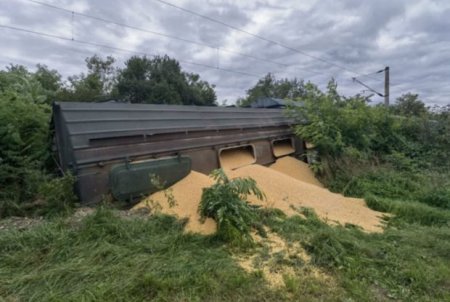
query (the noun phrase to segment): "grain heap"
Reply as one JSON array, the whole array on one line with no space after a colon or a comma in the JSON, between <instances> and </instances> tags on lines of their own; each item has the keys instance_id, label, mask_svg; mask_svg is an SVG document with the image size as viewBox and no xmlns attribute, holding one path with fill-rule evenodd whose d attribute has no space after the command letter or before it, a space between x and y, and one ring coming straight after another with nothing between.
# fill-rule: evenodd
<instances>
[{"instance_id":1,"label":"grain heap","mask_svg":"<svg viewBox=\"0 0 450 302\"><path fill-rule=\"evenodd\" d=\"M364 200L355 198L347 198L342 195L330 192L328 190L306 182L300 181L289 176L269 168L259 165L251 165L232 171L228 171L228 175L232 178L237 177L250 177L254 179L266 195L268 201L264 202L258 200L252 196L248 197L250 202L266 207L278 208L290 216L298 213L294 208L305 207L314 209L317 215L324 220L332 223L349 224L353 224L361 227L365 230L371 232L382 231L380 224L381 213L372 210L366 207Z\"/></svg>"},{"instance_id":2,"label":"grain heap","mask_svg":"<svg viewBox=\"0 0 450 302\"><path fill-rule=\"evenodd\" d=\"M211 186L214 182L212 179L205 175L194 171L191 171L187 176L169 188L177 204L171 207L169 206L167 195L168 192L161 191L153 194L149 197L137 204L132 210L136 210L140 208L147 207L154 209L159 210L163 213L176 216L180 218L188 218L188 222L186 226L186 230L203 234L213 234L216 230L216 225L213 219L206 219L205 223L199 223L200 216L198 213L198 208L202 193L202 189Z\"/></svg>"},{"instance_id":3,"label":"grain heap","mask_svg":"<svg viewBox=\"0 0 450 302\"><path fill-rule=\"evenodd\" d=\"M278 208L290 216L297 214L296 208L305 207L314 209L318 216L329 223L354 224L369 232L378 232L382 231L381 221L382 213L374 211L368 208L362 199L344 197L339 194L333 193L322 187L320 183L313 177L312 173L305 164L293 158L281 158L270 168L255 164L246 166L233 170L225 168L227 175L232 178L239 177L250 177L255 179L259 188L265 193L267 201L259 201L253 196L249 196L249 202L266 207ZM169 208L166 195L162 192L155 193L134 207L137 208L151 206L152 202L159 203L162 212L182 218L190 218L186 227L188 231L210 234L215 232L216 228L215 222L209 219L203 225L199 221L199 215L197 211L203 188L211 186L214 182L208 176L192 171L188 176L171 187L172 193L178 205ZM227 160L228 167L236 167L243 163L242 158L249 158L237 152L235 157L228 155Z\"/></svg>"},{"instance_id":4,"label":"grain heap","mask_svg":"<svg viewBox=\"0 0 450 302\"><path fill-rule=\"evenodd\" d=\"M317 179L312 171L306 163L289 156L287 156L277 160L274 164L270 165L270 168L304 182L312 184L320 187L324 187Z\"/></svg>"}]
</instances>

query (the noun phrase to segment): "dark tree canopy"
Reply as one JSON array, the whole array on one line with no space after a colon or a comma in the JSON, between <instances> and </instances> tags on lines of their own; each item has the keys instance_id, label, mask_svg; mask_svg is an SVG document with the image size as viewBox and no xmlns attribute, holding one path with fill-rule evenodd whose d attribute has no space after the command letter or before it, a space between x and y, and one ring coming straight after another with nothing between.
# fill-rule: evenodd
<instances>
[{"instance_id":1,"label":"dark tree canopy","mask_svg":"<svg viewBox=\"0 0 450 302\"><path fill-rule=\"evenodd\" d=\"M180 65L177 61L166 56L162 57L158 56L152 59L145 57L134 56L125 63L126 67L119 72L117 88L120 97L133 103L173 104L196 105L216 105L216 96L213 85L201 80L199 75L190 73L183 72Z\"/></svg>"},{"instance_id":2,"label":"dark tree canopy","mask_svg":"<svg viewBox=\"0 0 450 302\"><path fill-rule=\"evenodd\" d=\"M401 96L396 99L396 103L392 106L393 112L400 115L409 116L421 116L427 113L427 109L424 103L419 99L418 94L408 93Z\"/></svg>"},{"instance_id":3,"label":"dark tree canopy","mask_svg":"<svg viewBox=\"0 0 450 302\"><path fill-rule=\"evenodd\" d=\"M58 71L56 70L50 69L45 65L37 64L37 69L35 73L34 74L35 79L41 84L44 89L48 91L55 92L61 89L62 84L61 80L62 78Z\"/></svg>"},{"instance_id":4,"label":"dark tree canopy","mask_svg":"<svg viewBox=\"0 0 450 302\"><path fill-rule=\"evenodd\" d=\"M248 90L247 91L247 96L237 101L240 106L245 106L249 105L258 99L264 97L271 97L283 99L287 98L292 99L300 97L305 94L305 89L303 80L298 80L297 78L291 79L278 79L272 74L270 73L258 81L256 85Z\"/></svg>"},{"instance_id":5,"label":"dark tree canopy","mask_svg":"<svg viewBox=\"0 0 450 302\"><path fill-rule=\"evenodd\" d=\"M89 102L107 100L115 97L116 73L116 69L114 66L115 60L113 57L109 56L104 59L99 56L95 55L85 60L88 71L87 74L81 73L81 74L68 77L68 83L60 92L57 96L59 100L66 101L74 101Z\"/></svg>"}]
</instances>

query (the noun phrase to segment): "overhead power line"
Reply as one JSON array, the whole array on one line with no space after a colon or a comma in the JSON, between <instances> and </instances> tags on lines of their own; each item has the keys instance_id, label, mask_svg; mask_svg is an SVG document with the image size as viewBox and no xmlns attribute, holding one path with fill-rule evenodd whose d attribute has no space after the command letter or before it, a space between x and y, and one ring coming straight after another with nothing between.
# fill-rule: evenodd
<instances>
[{"instance_id":1,"label":"overhead power line","mask_svg":"<svg viewBox=\"0 0 450 302\"><path fill-rule=\"evenodd\" d=\"M358 76L354 78L363 77L367 77L373 79L375 79L379 81L384 81L381 79L379 79L371 77L371 76L376 74L383 73L384 71L384 69L380 69L382 70L378 70L378 71L366 74L363 74L359 76Z\"/></svg>"},{"instance_id":2,"label":"overhead power line","mask_svg":"<svg viewBox=\"0 0 450 302\"><path fill-rule=\"evenodd\" d=\"M163 4L193 15L224 26L230 28L234 30L251 36L274 45L276 45L289 50L295 52L313 59L336 67L349 72L362 76L362 74L356 71L339 64L335 63L331 61L308 53L280 42L267 38L258 34L253 33L222 21L202 14L198 13L194 11L174 4L163 0L154 0Z\"/></svg>"},{"instance_id":3,"label":"overhead power line","mask_svg":"<svg viewBox=\"0 0 450 302\"><path fill-rule=\"evenodd\" d=\"M23 28L0 24L0 28L22 32L32 34L49 38L57 39L71 42L103 48L135 54L154 56L158 55L145 52L132 50L93 42L74 39L57 35L45 33ZM256 74L230 69L223 68L219 67L192 61L180 60L177 59L177 61L187 64L218 70L226 72L261 78L261 76Z\"/></svg>"},{"instance_id":4,"label":"overhead power line","mask_svg":"<svg viewBox=\"0 0 450 302\"><path fill-rule=\"evenodd\" d=\"M266 62L280 66L287 67L290 65L283 63L240 52L216 46L202 42L197 41L184 38L155 31L139 27L96 16L84 13L78 12L59 6L35 0L25 0L35 4L58 10L74 15L76 15L94 20L105 23L113 24L117 26L127 28L145 33L159 36L174 40L178 40L179 41L213 49L241 56L264 62Z\"/></svg>"},{"instance_id":5,"label":"overhead power line","mask_svg":"<svg viewBox=\"0 0 450 302\"><path fill-rule=\"evenodd\" d=\"M356 82L365 87L370 91L376 94L381 97L382 97L386 96L382 94L372 88L359 80L355 77L354 77L351 79L355 82Z\"/></svg>"}]
</instances>

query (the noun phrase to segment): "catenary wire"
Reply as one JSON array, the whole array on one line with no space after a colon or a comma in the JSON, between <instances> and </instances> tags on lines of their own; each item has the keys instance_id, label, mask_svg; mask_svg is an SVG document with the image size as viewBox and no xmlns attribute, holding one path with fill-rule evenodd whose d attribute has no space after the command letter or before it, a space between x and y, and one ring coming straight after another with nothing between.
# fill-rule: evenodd
<instances>
[{"instance_id":1,"label":"catenary wire","mask_svg":"<svg viewBox=\"0 0 450 302\"><path fill-rule=\"evenodd\" d=\"M93 42L75 39L70 38L57 35L40 32L23 28L13 26L5 25L0 24L0 28L23 32L27 33L46 37L56 39L73 42L80 44L89 45L97 47L104 48L125 52L143 55L156 56L158 55L145 52L132 50ZM230 69L223 68L202 63L192 61L182 60L177 60L182 63L183 63L222 71L226 72L233 73L260 78L262 77L259 75L247 72Z\"/></svg>"},{"instance_id":2,"label":"catenary wire","mask_svg":"<svg viewBox=\"0 0 450 302\"><path fill-rule=\"evenodd\" d=\"M300 54L306 56L310 58L336 67L341 69L355 74L361 76L361 73L341 65L322 58L308 53L280 42L267 38L258 34L253 33L243 29L235 26L214 18L198 13L194 11L174 4L163 0L153 0L166 5L178 9L182 11L196 16L227 27L239 32L246 34L271 44L276 45L289 50Z\"/></svg>"},{"instance_id":3,"label":"catenary wire","mask_svg":"<svg viewBox=\"0 0 450 302\"><path fill-rule=\"evenodd\" d=\"M58 6L43 2L34 0L25 0L35 4L66 12L72 14L80 16L98 21L105 23L114 24L114 25L139 31L144 32L150 34L161 36L166 38L180 41L204 47L207 47L216 50L217 49L223 52L227 52L233 54L261 61L270 63L281 66L287 67L290 65L283 63L240 52L224 48L201 42L183 38L176 36L163 33L139 27L134 26L108 19L84 13L78 12Z\"/></svg>"}]
</instances>

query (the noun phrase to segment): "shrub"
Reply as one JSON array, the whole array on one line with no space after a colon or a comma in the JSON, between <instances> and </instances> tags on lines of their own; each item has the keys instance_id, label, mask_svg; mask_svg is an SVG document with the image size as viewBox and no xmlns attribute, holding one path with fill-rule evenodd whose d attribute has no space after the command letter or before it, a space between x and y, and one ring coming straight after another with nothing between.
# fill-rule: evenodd
<instances>
[{"instance_id":1,"label":"shrub","mask_svg":"<svg viewBox=\"0 0 450 302\"><path fill-rule=\"evenodd\" d=\"M361 197L368 194L389 198L412 200L443 208L450 208L450 192L443 187L448 186L448 181L436 185L428 176L438 174L441 180L448 179L450 161L448 161L450 119L448 109L434 112L426 109L415 95L414 100L426 110L420 114L393 115L396 110L389 110L383 106L370 106L367 99L358 96L347 98L339 96L336 91L336 83L331 80L325 93L312 84L305 85L305 95L299 99L304 105L288 108L288 115L307 122L295 126L295 134L314 145L317 158L313 166L323 182L332 190L351 196ZM407 95L397 100L401 106L403 98L412 97Z\"/></svg>"},{"instance_id":2,"label":"shrub","mask_svg":"<svg viewBox=\"0 0 450 302\"><path fill-rule=\"evenodd\" d=\"M249 194L254 194L257 198L261 200L265 199L264 193L260 191L253 179L249 178L243 178L229 179L225 174L222 169L212 171L211 177L217 182L213 186L204 189L199 207L199 212L202 219L211 218L216 221L218 229L217 233L219 237L226 241L236 244L248 243L252 241L250 234L251 229L257 225L257 214L255 206L250 205L246 199Z\"/></svg>"},{"instance_id":3,"label":"shrub","mask_svg":"<svg viewBox=\"0 0 450 302\"><path fill-rule=\"evenodd\" d=\"M73 192L74 176L68 175L58 179L47 169L50 156L50 123L51 109L49 105L49 93L36 78L23 67L16 66L10 68L6 71L0 71L0 217L30 215L36 214L40 215L51 216L68 212L76 199ZM41 79L45 68L41 66L39 70Z\"/></svg>"},{"instance_id":4,"label":"shrub","mask_svg":"<svg viewBox=\"0 0 450 302\"><path fill-rule=\"evenodd\" d=\"M70 174L61 177L39 174L40 178L29 183L33 186L34 195L29 201L19 202L13 197L4 196L0 201L0 218L10 216L26 216L41 215L47 217L66 215L72 212L75 203L77 199L73 189L75 181L75 177Z\"/></svg>"},{"instance_id":5,"label":"shrub","mask_svg":"<svg viewBox=\"0 0 450 302\"><path fill-rule=\"evenodd\" d=\"M65 215L71 213L77 198L74 193L74 189L75 177L69 173L61 177L55 178L51 178L46 181L41 183L38 190L38 197L44 202L41 208L38 212L43 215L46 216Z\"/></svg>"}]
</instances>

